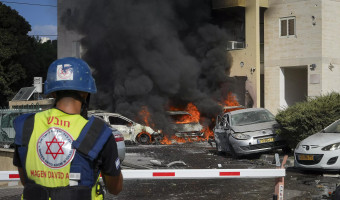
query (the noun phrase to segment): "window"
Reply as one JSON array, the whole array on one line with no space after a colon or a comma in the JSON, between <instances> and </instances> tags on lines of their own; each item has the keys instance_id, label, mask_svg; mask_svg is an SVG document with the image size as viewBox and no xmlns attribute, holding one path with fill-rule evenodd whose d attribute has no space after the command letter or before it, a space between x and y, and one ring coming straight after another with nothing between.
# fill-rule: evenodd
<instances>
[{"instance_id":1,"label":"window","mask_svg":"<svg viewBox=\"0 0 340 200\"><path fill-rule=\"evenodd\" d=\"M125 120L121 118L112 116L109 116L109 120L111 125L125 125L127 126L131 125L131 122Z\"/></svg>"},{"instance_id":2,"label":"window","mask_svg":"<svg viewBox=\"0 0 340 200\"><path fill-rule=\"evenodd\" d=\"M295 17L287 17L285 18L281 18L280 21L280 36L283 37L295 36Z\"/></svg>"}]
</instances>

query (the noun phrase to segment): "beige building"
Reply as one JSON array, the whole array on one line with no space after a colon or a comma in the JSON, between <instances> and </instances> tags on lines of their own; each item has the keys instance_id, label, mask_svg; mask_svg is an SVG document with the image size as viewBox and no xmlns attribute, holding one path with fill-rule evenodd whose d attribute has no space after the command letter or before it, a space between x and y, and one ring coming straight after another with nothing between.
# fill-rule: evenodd
<instances>
[{"instance_id":1,"label":"beige building","mask_svg":"<svg viewBox=\"0 0 340 200\"><path fill-rule=\"evenodd\" d=\"M248 84L246 90L256 99L254 107L264 107L275 113L280 109L315 96L326 94L333 91L340 92L340 16L340 0L270 0L266 1L256 0L213 0L213 9L224 10L225 14L241 7L245 9L240 12L244 12L245 24L245 44L244 49L237 49L229 51L233 59L233 63L230 76L246 76Z\"/></svg>"},{"instance_id":2,"label":"beige building","mask_svg":"<svg viewBox=\"0 0 340 200\"><path fill-rule=\"evenodd\" d=\"M263 54L264 46L264 13L268 6L268 0L212 0L212 6L213 12L217 12L219 16L224 15L226 20L230 21L234 21L234 23L220 23L228 30L232 29L237 30L241 27L244 32L236 31L232 31L235 36L231 35L231 39L235 37L236 41L228 41L228 52L232 58L232 65L229 76L242 76L247 78L246 82L245 95L252 99L254 105L246 105L248 108L249 106L256 107L264 107L264 83L264 52ZM243 21L243 23L238 23L238 21ZM240 38L240 34L244 36Z\"/></svg>"}]
</instances>

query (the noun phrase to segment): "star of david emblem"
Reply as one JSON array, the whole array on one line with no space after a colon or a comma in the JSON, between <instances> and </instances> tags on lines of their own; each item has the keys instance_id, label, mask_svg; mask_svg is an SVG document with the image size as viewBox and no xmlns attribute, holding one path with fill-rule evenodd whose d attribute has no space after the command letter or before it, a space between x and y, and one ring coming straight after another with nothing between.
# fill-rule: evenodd
<instances>
[{"instance_id":1,"label":"star of david emblem","mask_svg":"<svg viewBox=\"0 0 340 200\"><path fill-rule=\"evenodd\" d=\"M59 142L56 137L55 135L53 139L51 140L53 141L46 141L47 148L46 153L47 154L51 154L54 159L55 160L59 153L60 154L64 154L62 147L64 144L64 142ZM56 151L51 151L57 149L58 148L59 149L55 152ZM51 150L51 146L56 148L52 148L52 150Z\"/></svg>"}]
</instances>

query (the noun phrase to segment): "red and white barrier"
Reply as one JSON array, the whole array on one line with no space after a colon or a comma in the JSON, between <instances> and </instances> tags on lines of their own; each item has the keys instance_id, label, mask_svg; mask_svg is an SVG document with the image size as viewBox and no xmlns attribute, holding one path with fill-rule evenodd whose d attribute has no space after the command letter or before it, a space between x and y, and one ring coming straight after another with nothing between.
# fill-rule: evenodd
<instances>
[{"instance_id":1,"label":"red and white barrier","mask_svg":"<svg viewBox=\"0 0 340 200\"><path fill-rule=\"evenodd\" d=\"M240 178L276 178L285 176L285 169L171 169L173 170L165 169L160 170L154 169L156 170L122 170L122 172L124 179L217 179ZM19 175L17 171L0 171L0 181L16 181L20 180Z\"/></svg>"},{"instance_id":2,"label":"red and white barrier","mask_svg":"<svg viewBox=\"0 0 340 200\"><path fill-rule=\"evenodd\" d=\"M16 181L20 180L20 178L18 172L19 171L0 171L0 181Z\"/></svg>"},{"instance_id":3,"label":"red and white barrier","mask_svg":"<svg viewBox=\"0 0 340 200\"><path fill-rule=\"evenodd\" d=\"M122 172L124 179L217 179L238 178L268 178L285 177L285 169L174 169L172 170L122 170Z\"/></svg>"}]
</instances>

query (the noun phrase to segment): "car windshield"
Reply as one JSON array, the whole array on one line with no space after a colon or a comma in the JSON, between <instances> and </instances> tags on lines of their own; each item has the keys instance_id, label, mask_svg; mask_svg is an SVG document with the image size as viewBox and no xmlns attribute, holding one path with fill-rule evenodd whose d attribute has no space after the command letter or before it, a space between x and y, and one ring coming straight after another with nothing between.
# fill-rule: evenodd
<instances>
[{"instance_id":1,"label":"car windshield","mask_svg":"<svg viewBox=\"0 0 340 200\"><path fill-rule=\"evenodd\" d=\"M335 122L326 128L325 128L323 132L326 133L340 133L340 120L339 120Z\"/></svg>"},{"instance_id":2,"label":"car windshield","mask_svg":"<svg viewBox=\"0 0 340 200\"><path fill-rule=\"evenodd\" d=\"M274 115L269 112L270 111L264 110L260 110L256 111L252 111L240 113L235 114L231 115L231 125L234 126L240 126L252 124L267 122L274 121L275 119Z\"/></svg>"}]
</instances>

